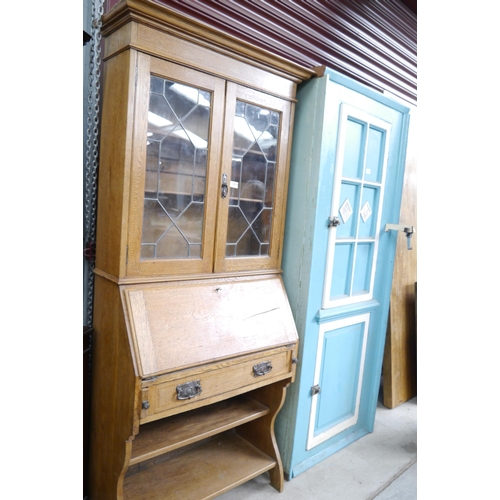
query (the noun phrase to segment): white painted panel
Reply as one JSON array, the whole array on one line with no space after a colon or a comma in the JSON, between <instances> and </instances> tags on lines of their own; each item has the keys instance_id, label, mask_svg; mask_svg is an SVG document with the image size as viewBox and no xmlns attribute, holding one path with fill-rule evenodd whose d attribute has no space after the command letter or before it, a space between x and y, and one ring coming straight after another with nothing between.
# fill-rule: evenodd
<instances>
[{"instance_id":1,"label":"white painted panel","mask_svg":"<svg viewBox=\"0 0 500 500\"><path fill-rule=\"evenodd\" d=\"M319 384L322 370L323 349L324 343L325 333L334 330L357 324L364 323L363 336L358 376L355 409L354 414L350 417L319 434L315 435L316 417L318 409L318 402L320 394L313 395L308 434L307 445L308 450L333 437L348 428L357 423L361 396L362 384L366 353L366 349L370 317L370 313L364 314L320 324L314 380L314 385Z\"/></svg>"}]
</instances>

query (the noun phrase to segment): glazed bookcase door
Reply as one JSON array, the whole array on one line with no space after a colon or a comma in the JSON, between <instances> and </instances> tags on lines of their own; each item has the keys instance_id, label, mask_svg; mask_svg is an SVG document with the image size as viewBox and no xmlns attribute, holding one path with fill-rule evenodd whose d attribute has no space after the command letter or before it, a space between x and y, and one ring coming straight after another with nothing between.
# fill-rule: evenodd
<instances>
[{"instance_id":1,"label":"glazed bookcase door","mask_svg":"<svg viewBox=\"0 0 500 500\"><path fill-rule=\"evenodd\" d=\"M162 60L139 54L134 123L131 176L130 228L128 241L127 274L131 276L149 276L203 273L212 271L217 193L216 183L220 161L225 80Z\"/></svg>"},{"instance_id":2,"label":"glazed bookcase door","mask_svg":"<svg viewBox=\"0 0 500 500\"><path fill-rule=\"evenodd\" d=\"M215 265L215 272L279 269L280 265L287 178L288 134L291 117L291 105L288 101L229 82L226 93L226 111L221 179L221 186L227 183L227 194L221 191L217 227Z\"/></svg>"},{"instance_id":3,"label":"glazed bookcase door","mask_svg":"<svg viewBox=\"0 0 500 500\"><path fill-rule=\"evenodd\" d=\"M322 307L328 308L372 300L379 241L381 215L384 198L385 177L391 124L343 103L341 107L335 175L333 185L331 221L336 217L340 225L330 228L328 246Z\"/></svg>"}]
</instances>

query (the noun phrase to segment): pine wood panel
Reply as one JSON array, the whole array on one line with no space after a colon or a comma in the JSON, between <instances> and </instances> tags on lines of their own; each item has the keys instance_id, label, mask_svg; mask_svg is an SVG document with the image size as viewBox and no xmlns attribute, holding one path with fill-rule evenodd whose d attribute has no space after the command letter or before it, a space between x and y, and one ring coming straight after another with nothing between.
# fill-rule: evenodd
<instances>
[{"instance_id":1,"label":"pine wood panel","mask_svg":"<svg viewBox=\"0 0 500 500\"><path fill-rule=\"evenodd\" d=\"M274 461L235 433L224 434L194 449L190 449L179 455L129 476L125 479L124 494L125 500L207 500L215 497L263 473L276 465Z\"/></svg>"},{"instance_id":2,"label":"pine wood panel","mask_svg":"<svg viewBox=\"0 0 500 500\"><path fill-rule=\"evenodd\" d=\"M415 308L416 300L415 284L417 280L417 243L418 239L417 214L417 146L416 142L417 120L417 109L413 108L411 112L409 136L403 193L403 200L399 223L415 227L416 231L411 239L412 250L407 250L407 239L404 233L398 234L396 254L387 333L383 364L383 402L386 407L393 408L417 395L416 312Z\"/></svg>"}]
</instances>

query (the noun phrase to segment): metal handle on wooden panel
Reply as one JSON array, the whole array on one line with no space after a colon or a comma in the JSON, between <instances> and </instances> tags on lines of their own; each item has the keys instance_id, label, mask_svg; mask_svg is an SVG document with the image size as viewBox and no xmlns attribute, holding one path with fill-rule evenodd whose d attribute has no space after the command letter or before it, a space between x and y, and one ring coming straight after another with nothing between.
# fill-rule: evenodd
<instances>
[{"instance_id":1,"label":"metal handle on wooden panel","mask_svg":"<svg viewBox=\"0 0 500 500\"><path fill-rule=\"evenodd\" d=\"M340 218L336 216L334 216L328 218L328 228L335 227L337 227L340 223Z\"/></svg>"},{"instance_id":2,"label":"metal handle on wooden panel","mask_svg":"<svg viewBox=\"0 0 500 500\"><path fill-rule=\"evenodd\" d=\"M228 193L227 176L228 175L224 174L222 176L221 196L222 198L226 198Z\"/></svg>"},{"instance_id":3,"label":"metal handle on wooden panel","mask_svg":"<svg viewBox=\"0 0 500 500\"><path fill-rule=\"evenodd\" d=\"M267 361L253 366L254 377L262 376L267 374L268 373L272 370L272 366L271 361Z\"/></svg>"},{"instance_id":4,"label":"metal handle on wooden panel","mask_svg":"<svg viewBox=\"0 0 500 500\"><path fill-rule=\"evenodd\" d=\"M197 381L193 381L178 385L177 385L176 389L177 393L177 399L180 400L190 399L199 395L202 391L201 384L199 380Z\"/></svg>"},{"instance_id":5,"label":"metal handle on wooden panel","mask_svg":"<svg viewBox=\"0 0 500 500\"><path fill-rule=\"evenodd\" d=\"M411 243L411 239L412 235L416 232L414 226L407 226L399 224L386 224L385 228L385 232L387 232L391 230L400 231L404 232L406 234L407 238L407 248L408 250L412 250Z\"/></svg>"}]
</instances>

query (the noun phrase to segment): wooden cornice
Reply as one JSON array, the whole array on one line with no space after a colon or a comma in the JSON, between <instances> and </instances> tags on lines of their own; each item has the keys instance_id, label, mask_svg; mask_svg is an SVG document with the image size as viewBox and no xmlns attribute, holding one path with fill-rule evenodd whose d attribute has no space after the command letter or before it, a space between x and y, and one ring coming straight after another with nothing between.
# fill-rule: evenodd
<instances>
[{"instance_id":1,"label":"wooden cornice","mask_svg":"<svg viewBox=\"0 0 500 500\"><path fill-rule=\"evenodd\" d=\"M102 34L105 38L129 22L136 22L176 36L210 49L286 77L298 83L319 74L314 68L307 68L261 48L225 33L189 17L153 0L122 0L107 13L102 16Z\"/></svg>"}]
</instances>

